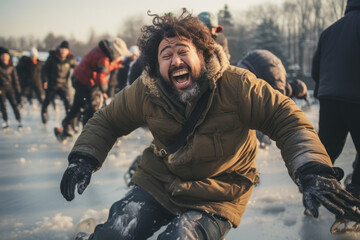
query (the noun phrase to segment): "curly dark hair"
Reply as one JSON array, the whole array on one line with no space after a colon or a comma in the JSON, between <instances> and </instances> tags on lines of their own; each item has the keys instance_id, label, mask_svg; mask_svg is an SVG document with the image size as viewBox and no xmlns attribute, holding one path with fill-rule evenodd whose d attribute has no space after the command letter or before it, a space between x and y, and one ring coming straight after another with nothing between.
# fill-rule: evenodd
<instances>
[{"instance_id":1,"label":"curly dark hair","mask_svg":"<svg viewBox=\"0 0 360 240\"><path fill-rule=\"evenodd\" d=\"M148 15L153 17L152 25L144 26L141 30L143 34L138 40L138 45L141 51L141 57L144 67L148 69L148 72L151 77L158 77L158 61L157 57L158 51L158 47L161 41L166 38L177 37L184 37L192 41L198 51L203 51L205 62L214 52L215 42L208 29L197 17L193 17L184 7L181 14L178 18L172 13L167 13L162 16L148 12Z\"/></svg>"}]
</instances>

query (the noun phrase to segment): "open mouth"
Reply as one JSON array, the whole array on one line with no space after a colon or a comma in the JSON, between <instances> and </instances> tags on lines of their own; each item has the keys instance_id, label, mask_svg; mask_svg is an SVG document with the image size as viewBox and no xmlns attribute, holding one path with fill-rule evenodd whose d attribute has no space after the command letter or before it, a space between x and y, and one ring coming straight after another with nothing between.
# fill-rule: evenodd
<instances>
[{"instance_id":1,"label":"open mouth","mask_svg":"<svg viewBox=\"0 0 360 240\"><path fill-rule=\"evenodd\" d=\"M176 88L179 89L183 89L188 87L191 85L190 74L188 69L184 68L183 69L177 70L172 73L171 78L172 76L172 81Z\"/></svg>"}]
</instances>

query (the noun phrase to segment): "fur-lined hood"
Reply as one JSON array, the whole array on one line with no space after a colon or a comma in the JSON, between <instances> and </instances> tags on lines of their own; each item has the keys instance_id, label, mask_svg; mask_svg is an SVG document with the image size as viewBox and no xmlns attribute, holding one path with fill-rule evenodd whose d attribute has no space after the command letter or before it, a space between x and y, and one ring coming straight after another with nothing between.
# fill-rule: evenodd
<instances>
[{"instance_id":1,"label":"fur-lined hood","mask_svg":"<svg viewBox=\"0 0 360 240\"><path fill-rule=\"evenodd\" d=\"M216 83L218 79L222 76L224 72L230 65L229 61L224 51L220 45L216 44L215 47L215 52L214 54L209 60L206 64L206 78L209 80L210 84L210 88L213 89L216 87ZM150 77L148 73L148 71L144 70L141 76L141 78L145 86L147 86L149 89L150 94L156 96L156 97L160 97L160 93L155 83L156 79Z\"/></svg>"}]
</instances>

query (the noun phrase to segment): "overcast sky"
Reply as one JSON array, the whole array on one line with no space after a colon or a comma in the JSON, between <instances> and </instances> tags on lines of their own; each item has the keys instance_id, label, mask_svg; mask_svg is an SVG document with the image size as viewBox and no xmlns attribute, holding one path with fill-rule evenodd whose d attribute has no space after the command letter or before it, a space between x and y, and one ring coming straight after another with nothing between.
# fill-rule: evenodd
<instances>
[{"instance_id":1,"label":"overcast sky","mask_svg":"<svg viewBox=\"0 0 360 240\"><path fill-rule=\"evenodd\" d=\"M0 0L0 36L6 37L13 36L15 37L32 35L37 38L43 38L47 33L52 32L56 35L63 35L67 37L73 36L80 40L87 40L92 27L97 34L108 33L115 36L121 25L121 21L130 17L143 14L145 17L148 10L154 13L161 13L171 11L177 13L183 6L195 14L205 11L216 13L227 4L229 8L238 11L250 8L248 7L262 3L269 2L279 4L284 0L228 0L224 1L214 0L180 0L176 1L166 0L86 0L63 0L59 1L45 0Z\"/></svg>"}]
</instances>

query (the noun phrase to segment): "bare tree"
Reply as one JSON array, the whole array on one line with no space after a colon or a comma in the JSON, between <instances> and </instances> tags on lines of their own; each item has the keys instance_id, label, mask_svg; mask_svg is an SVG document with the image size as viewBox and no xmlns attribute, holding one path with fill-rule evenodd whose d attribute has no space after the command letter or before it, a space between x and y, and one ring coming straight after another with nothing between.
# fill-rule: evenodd
<instances>
[{"instance_id":1,"label":"bare tree","mask_svg":"<svg viewBox=\"0 0 360 240\"><path fill-rule=\"evenodd\" d=\"M327 0L328 8L329 8L329 12L328 12L330 16L332 21L335 21L343 16L344 14L347 0Z\"/></svg>"},{"instance_id":2,"label":"bare tree","mask_svg":"<svg viewBox=\"0 0 360 240\"><path fill-rule=\"evenodd\" d=\"M120 27L119 26L118 35L129 45L134 45L137 43L137 39L140 37L141 33L141 29L145 24L144 16L142 15L135 15L137 16L132 16L126 19Z\"/></svg>"}]
</instances>

